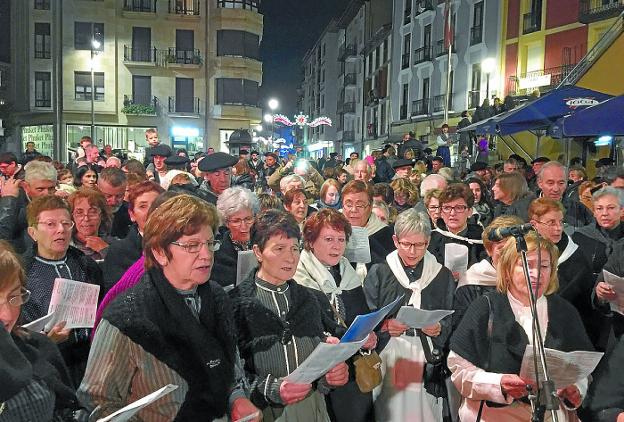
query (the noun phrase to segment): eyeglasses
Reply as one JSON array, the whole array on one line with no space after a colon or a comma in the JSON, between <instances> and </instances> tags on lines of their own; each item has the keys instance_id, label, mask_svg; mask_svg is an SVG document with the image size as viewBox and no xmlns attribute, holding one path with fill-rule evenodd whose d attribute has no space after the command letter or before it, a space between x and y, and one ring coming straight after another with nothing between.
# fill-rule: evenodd
<instances>
[{"instance_id":1,"label":"eyeglasses","mask_svg":"<svg viewBox=\"0 0 624 422\"><path fill-rule=\"evenodd\" d=\"M171 242L171 244L178 246L184 249L188 253L192 254L196 254L200 252L205 244L209 251L213 252L218 251L221 245L221 242L217 240L210 240L203 242L196 241L183 243L179 242Z\"/></svg>"},{"instance_id":2,"label":"eyeglasses","mask_svg":"<svg viewBox=\"0 0 624 422\"><path fill-rule=\"evenodd\" d=\"M357 203L345 202L342 206L346 209L354 209L363 210L367 208L370 205L362 202Z\"/></svg>"},{"instance_id":3,"label":"eyeglasses","mask_svg":"<svg viewBox=\"0 0 624 422\"><path fill-rule=\"evenodd\" d=\"M432 206L428 206L427 209L431 211L437 211L442 207L438 206L436 206L430 205Z\"/></svg>"},{"instance_id":4,"label":"eyeglasses","mask_svg":"<svg viewBox=\"0 0 624 422\"><path fill-rule=\"evenodd\" d=\"M234 226L241 226L242 223L245 223L247 225L252 225L254 221L254 217L245 217L247 218L239 219L230 219L228 220L228 224Z\"/></svg>"},{"instance_id":5,"label":"eyeglasses","mask_svg":"<svg viewBox=\"0 0 624 422\"><path fill-rule=\"evenodd\" d=\"M442 211L450 214L453 210L457 213L462 213L464 212L469 208L465 205L460 205L452 206L444 205L446 206L441 206Z\"/></svg>"},{"instance_id":6,"label":"eyeglasses","mask_svg":"<svg viewBox=\"0 0 624 422\"><path fill-rule=\"evenodd\" d=\"M542 222L544 221L535 220L536 222L545 226L549 228L563 228L564 226L564 222L563 220L559 221L552 220L550 221Z\"/></svg>"},{"instance_id":7,"label":"eyeglasses","mask_svg":"<svg viewBox=\"0 0 624 422\"><path fill-rule=\"evenodd\" d=\"M22 287L19 294L9 296L5 302L0 302L0 306L7 304L14 307L19 307L26 303L29 300L31 293L30 291Z\"/></svg>"},{"instance_id":8,"label":"eyeglasses","mask_svg":"<svg viewBox=\"0 0 624 422\"><path fill-rule=\"evenodd\" d=\"M401 248L405 250L410 250L413 248L416 250L422 250L427 248L428 244L428 242L413 243L403 241L399 241L398 243Z\"/></svg>"},{"instance_id":9,"label":"eyeglasses","mask_svg":"<svg viewBox=\"0 0 624 422\"><path fill-rule=\"evenodd\" d=\"M59 221L50 220L46 221L38 221L37 223L38 225L42 225L48 230L55 230L59 225L60 224L64 230L70 230L74 227L75 223L72 221L65 220Z\"/></svg>"},{"instance_id":10,"label":"eyeglasses","mask_svg":"<svg viewBox=\"0 0 624 422\"><path fill-rule=\"evenodd\" d=\"M90 208L86 213L84 210L78 209L80 210L75 210L73 214L76 220L77 219L82 219L86 218L93 219L98 217L101 215L101 211L98 209L94 208Z\"/></svg>"}]
</instances>

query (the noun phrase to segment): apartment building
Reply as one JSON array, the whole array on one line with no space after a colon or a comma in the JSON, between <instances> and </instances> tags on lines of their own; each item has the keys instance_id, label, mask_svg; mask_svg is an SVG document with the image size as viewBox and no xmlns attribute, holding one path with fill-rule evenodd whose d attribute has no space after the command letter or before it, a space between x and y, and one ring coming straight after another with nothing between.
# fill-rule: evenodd
<instances>
[{"instance_id":1,"label":"apartment building","mask_svg":"<svg viewBox=\"0 0 624 422\"><path fill-rule=\"evenodd\" d=\"M263 31L263 17L258 11L260 0L69 0L63 1L37 0L11 0L12 60L16 93L15 106L20 142L35 141L39 150L62 160L67 159L68 149L74 148L82 136L92 134L99 147L107 144L140 156L145 146L144 132L147 127L158 127L161 140L175 148L185 148L188 152L205 151L208 146L227 152L229 136L237 129L248 129L261 122L261 110L258 106L258 88L262 81L262 65L258 53Z\"/></svg>"},{"instance_id":2,"label":"apartment building","mask_svg":"<svg viewBox=\"0 0 624 422\"><path fill-rule=\"evenodd\" d=\"M453 39L450 58L450 90L448 106L448 122L444 121L445 105L449 72L449 54L444 42L445 0L395 0L393 10L393 43L391 79L393 83L391 92L392 104L392 124L391 133L394 140L412 130L423 143L433 143L441 125L447 123L452 126L456 124L462 111L473 109L485 99L503 95L500 88L501 36L501 6L499 0L452 0L450 4ZM489 69L483 69L485 63Z\"/></svg>"}]
</instances>

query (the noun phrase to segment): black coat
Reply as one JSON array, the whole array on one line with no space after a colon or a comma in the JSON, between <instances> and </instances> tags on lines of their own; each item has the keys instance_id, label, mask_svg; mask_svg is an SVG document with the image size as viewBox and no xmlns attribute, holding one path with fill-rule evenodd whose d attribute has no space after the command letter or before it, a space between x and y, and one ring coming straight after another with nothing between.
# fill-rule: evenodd
<instances>
[{"instance_id":1,"label":"black coat","mask_svg":"<svg viewBox=\"0 0 624 422\"><path fill-rule=\"evenodd\" d=\"M415 160L422 160L425 158L424 149L422 142L411 137L408 141L403 143L399 145L397 156L402 160L406 151L410 149L414 150L415 156Z\"/></svg>"},{"instance_id":2,"label":"black coat","mask_svg":"<svg viewBox=\"0 0 624 422\"><path fill-rule=\"evenodd\" d=\"M122 239L126 237L133 223L130 218L128 208L128 204L124 201L118 211L113 214L113 219L111 228L110 235L117 238Z\"/></svg>"},{"instance_id":3,"label":"black coat","mask_svg":"<svg viewBox=\"0 0 624 422\"><path fill-rule=\"evenodd\" d=\"M376 183L390 183L395 175L395 171L393 169L385 156L382 156L375 161L376 167L374 181Z\"/></svg>"},{"instance_id":4,"label":"black coat","mask_svg":"<svg viewBox=\"0 0 624 422\"><path fill-rule=\"evenodd\" d=\"M27 227L26 208L28 204L28 199L24 191L20 188L18 197L14 197L10 196L0 197L0 239L8 241L13 246L17 253L24 253L32 244L32 240L27 233Z\"/></svg>"},{"instance_id":5,"label":"black coat","mask_svg":"<svg viewBox=\"0 0 624 422\"><path fill-rule=\"evenodd\" d=\"M438 232L433 231L428 249L436 258L440 264L445 265L445 245L451 243L461 244L467 246L469 251L468 266L469 267L487 257L485 250L482 244L472 244L468 242L446 236ZM458 235L469 239L477 240L481 240L483 228L477 224L472 223L468 223L467 227L464 231L459 233ZM438 222L438 227L442 230L447 230L441 218Z\"/></svg>"},{"instance_id":6,"label":"black coat","mask_svg":"<svg viewBox=\"0 0 624 422\"><path fill-rule=\"evenodd\" d=\"M128 235L124 239L113 241L110 245L106 256L102 265L103 275L103 287L106 293L116 284L123 275L142 255L142 237L139 233L136 225L133 225L129 231Z\"/></svg>"},{"instance_id":7,"label":"black coat","mask_svg":"<svg viewBox=\"0 0 624 422\"><path fill-rule=\"evenodd\" d=\"M232 242L229 230L222 228L220 235L221 245L219 249L214 254L214 263L210 279L216 282L223 287L236 284L237 270L238 252L235 248Z\"/></svg>"}]
</instances>

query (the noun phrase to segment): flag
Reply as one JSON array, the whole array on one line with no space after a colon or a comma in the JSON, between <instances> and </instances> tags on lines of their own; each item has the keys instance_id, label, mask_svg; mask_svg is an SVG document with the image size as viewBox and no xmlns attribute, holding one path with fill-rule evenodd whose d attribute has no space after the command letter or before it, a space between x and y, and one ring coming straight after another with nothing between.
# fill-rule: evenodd
<instances>
[{"instance_id":1,"label":"flag","mask_svg":"<svg viewBox=\"0 0 624 422\"><path fill-rule=\"evenodd\" d=\"M445 49L450 49L454 41L454 29L452 26L452 15L451 4L450 0L445 0L444 23L444 43Z\"/></svg>"}]
</instances>

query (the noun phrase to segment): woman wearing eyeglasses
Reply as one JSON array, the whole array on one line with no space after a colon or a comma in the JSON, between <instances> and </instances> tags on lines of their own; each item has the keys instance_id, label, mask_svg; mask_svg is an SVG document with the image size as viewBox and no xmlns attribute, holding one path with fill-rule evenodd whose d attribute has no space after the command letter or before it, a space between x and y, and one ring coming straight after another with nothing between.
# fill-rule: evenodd
<instances>
[{"instance_id":1,"label":"woman wearing eyeglasses","mask_svg":"<svg viewBox=\"0 0 624 422\"><path fill-rule=\"evenodd\" d=\"M34 198L27 208L28 233L35 243L24 255L24 266L27 277L27 287L32 293L29 302L24 306L22 314L24 322L30 322L47 315L56 277L100 285L102 285L102 273L95 261L70 244L74 225L68 204L62 199L53 195ZM75 384L79 383L84 373L89 350L89 329L64 329L65 322L59 322L48 332L48 336L58 344Z\"/></svg>"},{"instance_id":2,"label":"woman wearing eyeglasses","mask_svg":"<svg viewBox=\"0 0 624 422\"><path fill-rule=\"evenodd\" d=\"M0 240L0 381L0 421L44 421L63 420L79 407L65 364L56 345L43 334L27 331L18 324L21 308L29 299L30 293L26 288L26 277L17 255L7 242Z\"/></svg>"},{"instance_id":3,"label":"woman wearing eyeglasses","mask_svg":"<svg viewBox=\"0 0 624 422\"><path fill-rule=\"evenodd\" d=\"M111 222L111 213L103 194L93 189L82 188L70 195L67 201L70 207L74 224L74 233L72 237L72 243L86 255L99 262L104 259L113 238L105 234L106 230L105 227L109 226Z\"/></svg>"},{"instance_id":4,"label":"woman wearing eyeglasses","mask_svg":"<svg viewBox=\"0 0 624 422\"><path fill-rule=\"evenodd\" d=\"M255 194L248 189L240 187L227 188L219 197L216 206L223 225L218 236L221 242L221 246L215 253L215 261L212 279L222 286L232 286L236 283L238 252L250 250L250 234L254 219L254 215L259 211L259 202Z\"/></svg>"},{"instance_id":5,"label":"woman wearing eyeglasses","mask_svg":"<svg viewBox=\"0 0 624 422\"><path fill-rule=\"evenodd\" d=\"M364 282L364 290L369 307L375 311L404 295L403 305L427 310L452 309L455 282L450 271L437 262L435 257L427 251L431 234L431 230L427 216L410 208L399 215L395 224L393 239L396 249L386 257L385 262L373 265ZM435 372L432 367L425 368L426 361L422 341L414 330L397 320L396 312L382 324L378 345L384 377L382 384L375 392L375 415L377 421L442 421L442 401L437 397L444 386L424 375ZM436 348L443 349L451 332L451 316L422 330Z\"/></svg>"},{"instance_id":6,"label":"woman wearing eyeglasses","mask_svg":"<svg viewBox=\"0 0 624 422\"><path fill-rule=\"evenodd\" d=\"M255 413L257 409L245 398L240 382L234 326L231 314L231 303L220 286L209 282L214 262L214 252L220 245L214 237L218 224L217 212L214 206L188 195L178 195L165 202L152 213L146 224L143 236L146 272L140 282L121 294L107 306L94 338L86 373L78 392L79 399L91 413L91 419L95 420L107 416L130 403L168 384L178 385L178 389L137 413L138 420L173 421L217 420L230 411L233 421Z\"/></svg>"}]
</instances>

